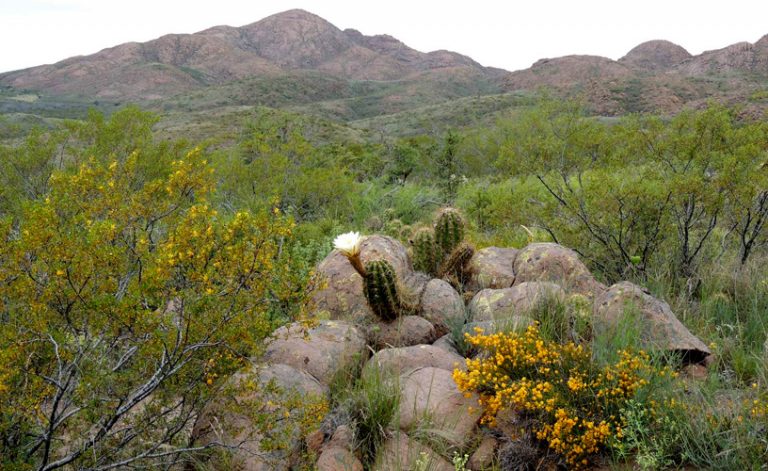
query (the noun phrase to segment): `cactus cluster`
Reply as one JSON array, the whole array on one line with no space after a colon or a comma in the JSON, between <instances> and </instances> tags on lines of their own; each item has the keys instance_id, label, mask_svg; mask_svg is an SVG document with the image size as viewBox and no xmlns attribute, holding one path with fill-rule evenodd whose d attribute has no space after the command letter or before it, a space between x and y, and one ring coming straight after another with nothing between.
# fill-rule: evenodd
<instances>
[{"instance_id":1,"label":"cactus cluster","mask_svg":"<svg viewBox=\"0 0 768 471\"><path fill-rule=\"evenodd\" d=\"M444 208L439 213L433 229L424 228L419 230L412 238L414 266L416 270L441 278L446 278L454 284L463 284L468 277L468 262L474 254L474 248L469 244L463 241L465 233L465 223L460 213L452 208Z\"/></svg>"},{"instance_id":2,"label":"cactus cluster","mask_svg":"<svg viewBox=\"0 0 768 471\"><path fill-rule=\"evenodd\" d=\"M393 267L387 260L375 260L365 263L364 293L369 305L377 316L386 321L390 321L396 319L405 309L405 304L402 300L397 283L397 278Z\"/></svg>"}]
</instances>

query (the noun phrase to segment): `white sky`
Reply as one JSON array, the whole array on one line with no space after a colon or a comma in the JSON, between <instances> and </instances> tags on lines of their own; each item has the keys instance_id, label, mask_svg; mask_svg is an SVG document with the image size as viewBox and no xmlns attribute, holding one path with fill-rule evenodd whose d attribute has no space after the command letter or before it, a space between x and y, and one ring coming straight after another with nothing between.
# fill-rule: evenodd
<instances>
[{"instance_id":1,"label":"white sky","mask_svg":"<svg viewBox=\"0 0 768 471\"><path fill-rule=\"evenodd\" d=\"M600 55L616 59L641 42L653 39L669 39L695 54L742 41L754 42L768 32L768 0L504 0L491 1L477 0L379 0L375 2L331 0L119 0L0 0L0 72L54 62L75 55L84 55L128 41L146 41L168 33L191 33L219 24L238 26L254 22L268 15L293 8L302 8L323 17L341 29L354 28L366 34L390 34L418 50L448 49L468 55L482 64L514 70L528 67L539 58L576 54Z\"/></svg>"}]
</instances>

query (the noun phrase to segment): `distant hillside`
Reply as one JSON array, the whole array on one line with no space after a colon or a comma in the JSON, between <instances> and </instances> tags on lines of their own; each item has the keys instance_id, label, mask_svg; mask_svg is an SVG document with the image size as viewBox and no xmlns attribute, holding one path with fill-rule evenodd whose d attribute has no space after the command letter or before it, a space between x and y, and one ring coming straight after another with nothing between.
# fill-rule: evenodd
<instances>
[{"instance_id":1,"label":"distant hillside","mask_svg":"<svg viewBox=\"0 0 768 471\"><path fill-rule=\"evenodd\" d=\"M0 111L9 122L32 123L38 117L54 119L82 116L92 106L108 112L130 101L185 121L184 113L194 113L196 123L220 119L236 109L264 106L308 114L385 133L404 134L482 123L506 109L524 106L541 88L557 95L582 98L598 115L613 116L634 112L674 113L685 107L699 107L711 99L742 107L744 113L761 115L768 106L768 34L755 43L741 43L693 56L681 46L660 39L640 44L618 60L586 54L539 60L528 69L512 72L482 66L470 58L450 51L419 52L388 35L367 36L353 29L341 30L322 18L302 10L290 10L241 27L218 26L193 34L170 34L145 43L125 43L88 56L73 57L54 64L0 74ZM195 129L221 128L213 122Z\"/></svg>"},{"instance_id":2,"label":"distant hillside","mask_svg":"<svg viewBox=\"0 0 768 471\"><path fill-rule=\"evenodd\" d=\"M341 30L318 16L301 10L290 10L242 27L218 26L193 34L170 34L145 43L127 43L103 50L93 55L70 58L51 65L46 65L0 75L0 83L19 89L40 90L56 94L72 94L106 99L147 100L163 98L215 85L258 76L275 76L291 71L310 70L345 79L387 81L400 80L438 69L460 71L468 69L490 77L499 75L499 71L482 67L470 58L449 51L419 52L387 35L366 36L355 30Z\"/></svg>"},{"instance_id":3,"label":"distant hillside","mask_svg":"<svg viewBox=\"0 0 768 471\"><path fill-rule=\"evenodd\" d=\"M760 113L768 106L768 102L763 98L768 91L768 34L754 44L741 43L693 56L680 46L667 41L657 40L644 43L634 48L618 61L596 56L571 56L539 60L531 68L510 73L505 80L503 88L508 91L523 90L544 87L569 95L579 96L587 100L598 114L615 115L640 111L662 113L675 113L685 106L697 107L713 99L733 105L743 105L745 112Z\"/></svg>"}]
</instances>

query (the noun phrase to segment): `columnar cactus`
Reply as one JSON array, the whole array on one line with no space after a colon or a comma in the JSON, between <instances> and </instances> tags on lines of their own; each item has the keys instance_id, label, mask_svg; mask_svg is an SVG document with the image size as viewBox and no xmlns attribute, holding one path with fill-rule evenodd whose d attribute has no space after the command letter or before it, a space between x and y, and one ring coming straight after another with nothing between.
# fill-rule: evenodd
<instances>
[{"instance_id":1,"label":"columnar cactus","mask_svg":"<svg viewBox=\"0 0 768 471\"><path fill-rule=\"evenodd\" d=\"M450 208L445 208L439 213L435 226L435 238L437 243L443 251L444 256L450 255L464 238L464 220L457 210Z\"/></svg>"},{"instance_id":2,"label":"columnar cactus","mask_svg":"<svg viewBox=\"0 0 768 471\"><path fill-rule=\"evenodd\" d=\"M412 240L413 248L413 256L414 268L418 271L435 276L442 260L442 249L436 244L434 232L430 229L426 228L422 228L415 233Z\"/></svg>"},{"instance_id":3,"label":"columnar cactus","mask_svg":"<svg viewBox=\"0 0 768 471\"><path fill-rule=\"evenodd\" d=\"M376 315L386 321L390 321L396 319L404 308L404 304L401 300L397 284L396 274L391 264L385 260L374 260L365 264L364 293L369 305Z\"/></svg>"}]
</instances>

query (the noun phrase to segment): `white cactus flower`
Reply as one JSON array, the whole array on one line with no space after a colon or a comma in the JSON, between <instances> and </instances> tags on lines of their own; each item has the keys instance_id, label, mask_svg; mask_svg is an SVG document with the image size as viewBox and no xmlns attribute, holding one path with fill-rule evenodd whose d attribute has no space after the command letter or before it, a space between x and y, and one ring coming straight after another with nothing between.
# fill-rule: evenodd
<instances>
[{"instance_id":1,"label":"white cactus flower","mask_svg":"<svg viewBox=\"0 0 768 471\"><path fill-rule=\"evenodd\" d=\"M360 248L362 240L360 233L356 232L349 232L337 236L334 241L334 247L348 258L356 256L360 253Z\"/></svg>"}]
</instances>

